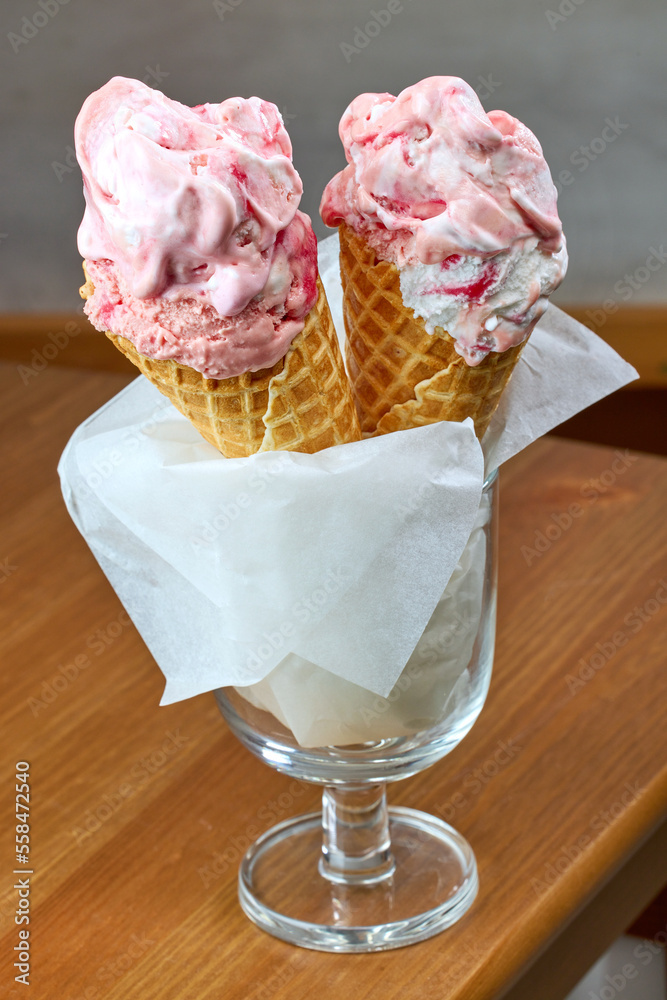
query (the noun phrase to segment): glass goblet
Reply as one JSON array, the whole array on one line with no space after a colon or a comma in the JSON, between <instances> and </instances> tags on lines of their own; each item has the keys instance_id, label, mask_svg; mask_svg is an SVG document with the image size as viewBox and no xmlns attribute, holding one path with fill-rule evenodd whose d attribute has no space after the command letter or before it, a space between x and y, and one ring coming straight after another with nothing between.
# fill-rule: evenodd
<instances>
[{"instance_id":1,"label":"glass goblet","mask_svg":"<svg viewBox=\"0 0 667 1000\"><path fill-rule=\"evenodd\" d=\"M476 861L471 847L459 833L439 818L411 808L387 807L385 783L410 777L441 759L465 737L480 713L489 687L495 642L497 476L494 472L485 483L474 527L456 568L418 644L390 694L384 699L290 654L262 681L243 688L225 687L215 692L220 711L236 736L254 754L285 775L323 786L323 810L283 821L260 836L243 857L239 873L239 898L246 915L265 931L299 946L331 952L367 952L404 946L433 936L459 919L472 904L478 889Z\"/></svg>"}]
</instances>

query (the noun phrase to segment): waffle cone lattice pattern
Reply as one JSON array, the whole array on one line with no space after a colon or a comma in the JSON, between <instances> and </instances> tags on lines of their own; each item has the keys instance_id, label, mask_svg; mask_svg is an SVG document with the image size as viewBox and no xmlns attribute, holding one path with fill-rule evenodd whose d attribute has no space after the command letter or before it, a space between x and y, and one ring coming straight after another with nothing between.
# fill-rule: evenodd
<instances>
[{"instance_id":1,"label":"waffle cone lattice pattern","mask_svg":"<svg viewBox=\"0 0 667 1000\"><path fill-rule=\"evenodd\" d=\"M106 333L115 345L190 421L208 441L228 458L245 457L260 451L287 450L312 453L337 444L357 440L361 437L351 392L325 294L318 279L318 301L306 318L303 330L296 336L286 355L271 368L243 374L226 379L210 379L193 369L171 360L153 360L139 353L130 341L111 332ZM81 290L84 297L93 292L90 282Z\"/></svg>"},{"instance_id":2,"label":"waffle cone lattice pattern","mask_svg":"<svg viewBox=\"0 0 667 1000\"><path fill-rule=\"evenodd\" d=\"M500 353L492 352L477 366L471 368L455 350L453 338L443 329L432 335L427 332L424 321L403 303L398 269L390 262L378 260L373 249L347 226L343 225L339 229L341 274L344 295L343 308L347 339L347 361L362 432L366 434L381 434L443 420L460 421L472 416L478 437L482 437L497 406L502 392L519 357L523 344Z\"/></svg>"}]
</instances>

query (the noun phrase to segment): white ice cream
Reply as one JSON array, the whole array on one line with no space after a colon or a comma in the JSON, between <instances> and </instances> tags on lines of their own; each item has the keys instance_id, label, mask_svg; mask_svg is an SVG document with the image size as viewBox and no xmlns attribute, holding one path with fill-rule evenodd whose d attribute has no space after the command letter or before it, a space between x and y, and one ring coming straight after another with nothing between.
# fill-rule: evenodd
<instances>
[{"instance_id":1,"label":"white ice cream","mask_svg":"<svg viewBox=\"0 0 667 1000\"><path fill-rule=\"evenodd\" d=\"M401 291L404 303L423 319L429 334L437 333L438 329L446 331L456 340L456 349L472 366L478 363L491 351L503 351L522 341L545 310L549 296L560 283L567 264L565 242L558 253L546 253L541 249L537 238L529 238L511 249L486 258L472 255L453 255L436 264L406 264L399 268Z\"/></svg>"},{"instance_id":2,"label":"white ice cream","mask_svg":"<svg viewBox=\"0 0 667 1000\"><path fill-rule=\"evenodd\" d=\"M492 351L506 351L526 340L547 304L547 295L556 288L564 275L567 258L557 208L557 192L538 141L527 127L504 111L485 112L474 90L459 77L429 77L398 95L363 93L345 111L339 127L348 165L327 184L320 208L324 223L333 227L345 224L372 247L378 260L387 261L399 268L404 302L427 321L427 328L443 327L455 339L457 352L473 367Z\"/></svg>"},{"instance_id":3,"label":"white ice cream","mask_svg":"<svg viewBox=\"0 0 667 1000\"><path fill-rule=\"evenodd\" d=\"M301 747L344 745L412 735L448 721L451 727L475 705L481 706L489 683L493 641L487 638L485 663L473 663L475 641L481 642L481 628L487 628L492 637L493 619L488 615L482 623L488 524L491 512L489 494L484 493L473 530L456 568L425 630L392 691L385 699L290 653L262 681L235 690L255 707L269 712L291 731Z\"/></svg>"}]
</instances>

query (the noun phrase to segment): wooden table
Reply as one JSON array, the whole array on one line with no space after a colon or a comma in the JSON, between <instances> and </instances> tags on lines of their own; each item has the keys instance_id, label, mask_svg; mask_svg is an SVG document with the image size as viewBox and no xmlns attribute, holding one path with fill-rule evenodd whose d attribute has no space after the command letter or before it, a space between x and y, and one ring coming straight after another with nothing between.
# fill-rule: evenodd
<instances>
[{"instance_id":1,"label":"wooden table","mask_svg":"<svg viewBox=\"0 0 667 1000\"><path fill-rule=\"evenodd\" d=\"M48 366L24 383L14 363L0 366L3 465L1 566L2 730L1 996L78 1000L298 1000L307 999L456 1000L560 998L667 881L667 727L665 718L667 603L667 461L545 438L502 469L499 619L496 667L486 707L471 733L450 756L426 772L391 788L390 801L432 811L452 822L471 841L479 861L481 890L471 910L454 928L409 949L363 956L339 956L299 950L261 933L243 915L236 900L236 867L250 828L317 806L317 792L279 775L255 759L226 731L210 694L160 709L162 677L64 509L54 467L74 426L124 385L128 377ZM14 981L13 956L20 928L12 922L19 901L13 840L16 761L29 761L31 792L30 992Z\"/></svg>"}]
</instances>

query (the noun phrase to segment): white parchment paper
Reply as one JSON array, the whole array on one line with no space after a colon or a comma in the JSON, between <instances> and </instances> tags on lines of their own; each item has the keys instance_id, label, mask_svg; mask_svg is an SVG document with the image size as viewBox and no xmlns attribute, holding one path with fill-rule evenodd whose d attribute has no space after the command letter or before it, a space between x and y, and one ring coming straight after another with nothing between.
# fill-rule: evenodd
<instances>
[{"instance_id":1,"label":"white parchment paper","mask_svg":"<svg viewBox=\"0 0 667 1000\"><path fill-rule=\"evenodd\" d=\"M298 743L303 747L335 746L407 736L432 727L447 718L452 726L457 712L468 713L471 699L489 680L487 672L470 670L471 657L482 619L484 581L486 573L487 525L491 517L491 494L485 491L469 538L443 594L391 692L384 698L290 653L261 681L249 686L237 687L237 691L257 708L268 711L293 733Z\"/></svg>"},{"instance_id":2,"label":"white parchment paper","mask_svg":"<svg viewBox=\"0 0 667 1000\"><path fill-rule=\"evenodd\" d=\"M483 440L487 475L529 444L585 408L638 377L636 370L626 362L601 338L553 305L549 305L525 347ZM339 271L339 242L336 234L319 243L319 268L339 338L344 344L343 299Z\"/></svg>"},{"instance_id":3,"label":"white parchment paper","mask_svg":"<svg viewBox=\"0 0 667 1000\"><path fill-rule=\"evenodd\" d=\"M220 687L257 685L287 658L385 698L391 691L437 607L465 547L477 515L485 473L576 412L637 377L636 372L598 337L551 306L530 338L481 448L471 422L438 424L332 448L314 455L279 452L225 460L147 380L139 378L76 429L58 466L67 507L168 680L161 703L169 703ZM337 236L320 244L321 271L339 334L342 328Z\"/></svg>"}]
</instances>

